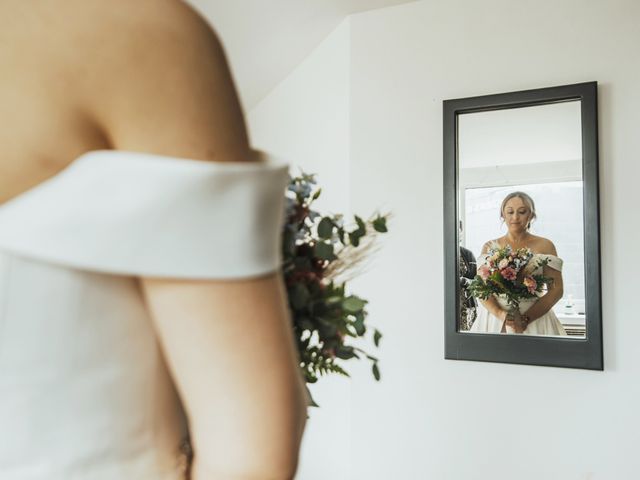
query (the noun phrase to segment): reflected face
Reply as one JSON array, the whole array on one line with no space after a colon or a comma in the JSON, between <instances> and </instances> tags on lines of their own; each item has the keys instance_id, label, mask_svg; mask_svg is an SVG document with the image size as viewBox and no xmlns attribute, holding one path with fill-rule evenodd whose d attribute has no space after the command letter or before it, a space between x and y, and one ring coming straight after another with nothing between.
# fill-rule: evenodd
<instances>
[{"instance_id":1,"label":"reflected face","mask_svg":"<svg viewBox=\"0 0 640 480\"><path fill-rule=\"evenodd\" d=\"M532 214L531 210L521 197L513 197L505 205L503 212L503 218L507 226L510 231L521 231L526 230L527 226L531 220Z\"/></svg>"}]
</instances>

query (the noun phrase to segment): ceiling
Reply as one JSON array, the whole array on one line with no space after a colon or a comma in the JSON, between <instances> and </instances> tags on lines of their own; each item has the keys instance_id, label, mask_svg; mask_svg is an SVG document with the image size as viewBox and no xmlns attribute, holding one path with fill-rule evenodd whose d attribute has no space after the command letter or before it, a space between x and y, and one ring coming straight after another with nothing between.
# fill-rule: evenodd
<instances>
[{"instance_id":1,"label":"ceiling","mask_svg":"<svg viewBox=\"0 0 640 480\"><path fill-rule=\"evenodd\" d=\"M348 15L355 13L407 3L414 0L228 0L185 0L208 19L222 39L245 110L250 110L296 67Z\"/></svg>"},{"instance_id":2,"label":"ceiling","mask_svg":"<svg viewBox=\"0 0 640 480\"><path fill-rule=\"evenodd\" d=\"M581 102L576 100L551 104L480 112L460 115L458 121L459 162L462 169L503 166L519 166L549 162L582 160Z\"/></svg>"}]
</instances>

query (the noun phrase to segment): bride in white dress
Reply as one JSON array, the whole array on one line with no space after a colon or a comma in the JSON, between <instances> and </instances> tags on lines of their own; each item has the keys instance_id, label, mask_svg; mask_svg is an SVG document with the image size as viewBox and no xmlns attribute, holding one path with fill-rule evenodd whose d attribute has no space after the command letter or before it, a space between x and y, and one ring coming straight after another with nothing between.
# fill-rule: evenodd
<instances>
[{"instance_id":1,"label":"bride in white dress","mask_svg":"<svg viewBox=\"0 0 640 480\"><path fill-rule=\"evenodd\" d=\"M479 300L482 306L474 323L468 332L475 333L515 333L531 335L550 335L563 336L567 333L551 308L563 297L562 259L558 257L555 247L550 240L529 233L532 221L536 218L535 203L529 195L523 192L513 192L506 196L501 205L501 217L508 227L507 235L486 243L478 260L478 268L487 261L491 250L509 245L514 249L529 248L535 255L524 268L524 274L542 274L553 279L545 294L538 298L525 299L520 302L519 311L510 314L508 304L505 298L494 295L486 300ZM539 266L539 262L545 258L548 263L544 266Z\"/></svg>"},{"instance_id":2,"label":"bride in white dress","mask_svg":"<svg viewBox=\"0 0 640 480\"><path fill-rule=\"evenodd\" d=\"M300 372L281 269L280 245L288 164L250 149L242 114L220 43L211 29L184 2L0 2L0 57L3 63L0 93L0 146L0 393L0 480L195 480L260 478L293 479L306 417L306 396ZM193 450L183 448L188 437Z\"/></svg>"}]
</instances>

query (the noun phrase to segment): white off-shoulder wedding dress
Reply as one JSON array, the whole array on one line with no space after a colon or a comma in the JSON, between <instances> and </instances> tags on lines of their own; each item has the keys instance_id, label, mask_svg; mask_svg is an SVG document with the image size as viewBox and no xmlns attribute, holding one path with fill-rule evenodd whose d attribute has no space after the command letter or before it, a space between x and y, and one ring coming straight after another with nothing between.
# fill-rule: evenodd
<instances>
[{"instance_id":1,"label":"white off-shoulder wedding dress","mask_svg":"<svg viewBox=\"0 0 640 480\"><path fill-rule=\"evenodd\" d=\"M186 433L186 422L180 402L159 347L135 276L199 279L230 279L265 275L281 268L280 235L284 214L284 193L288 180L288 164L262 154L257 162L232 163L214 162L116 150L98 150L85 153L57 175L0 206L0 480L177 480L183 478L183 459L179 447Z\"/></svg>"}]
</instances>

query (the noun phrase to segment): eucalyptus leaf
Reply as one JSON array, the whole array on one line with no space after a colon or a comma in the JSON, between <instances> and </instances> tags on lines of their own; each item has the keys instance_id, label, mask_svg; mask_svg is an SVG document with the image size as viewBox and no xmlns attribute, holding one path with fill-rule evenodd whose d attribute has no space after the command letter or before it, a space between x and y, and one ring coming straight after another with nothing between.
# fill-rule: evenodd
<instances>
[{"instance_id":1,"label":"eucalyptus leaf","mask_svg":"<svg viewBox=\"0 0 640 480\"><path fill-rule=\"evenodd\" d=\"M374 229L378 232L384 233L388 231L386 225L386 218L382 217L378 217L372 222Z\"/></svg>"},{"instance_id":2,"label":"eucalyptus leaf","mask_svg":"<svg viewBox=\"0 0 640 480\"><path fill-rule=\"evenodd\" d=\"M318 234L322 239L328 239L332 237L334 225L332 220L328 217L323 217L318 226Z\"/></svg>"},{"instance_id":3,"label":"eucalyptus leaf","mask_svg":"<svg viewBox=\"0 0 640 480\"><path fill-rule=\"evenodd\" d=\"M380 381L381 376L380 373L377 363L373 363L372 367L372 371L375 379L376 381Z\"/></svg>"},{"instance_id":4,"label":"eucalyptus leaf","mask_svg":"<svg viewBox=\"0 0 640 480\"><path fill-rule=\"evenodd\" d=\"M366 327L365 327L363 318L357 318L353 325L355 329L357 334L360 336L364 335L366 332Z\"/></svg>"},{"instance_id":5,"label":"eucalyptus leaf","mask_svg":"<svg viewBox=\"0 0 640 480\"><path fill-rule=\"evenodd\" d=\"M364 236L366 233L366 227L365 223L359 216L355 215L356 222L359 228L355 231L360 235L358 236Z\"/></svg>"},{"instance_id":6,"label":"eucalyptus leaf","mask_svg":"<svg viewBox=\"0 0 640 480\"><path fill-rule=\"evenodd\" d=\"M326 260L332 260L337 258L334 253L334 246L330 243L323 242L319 242L315 244L314 251L315 256L321 259Z\"/></svg>"},{"instance_id":7,"label":"eucalyptus leaf","mask_svg":"<svg viewBox=\"0 0 640 480\"><path fill-rule=\"evenodd\" d=\"M358 247L359 245L360 234L359 236L357 233L358 232L350 232L349 235L350 242L354 247Z\"/></svg>"},{"instance_id":8,"label":"eucalyptus leaf","mask_svg":"<svg viewBox=\"0 0 640 480\"><path fill-rule=\"evenodd\" d=\"M354 296L349 296L343 300L342 305L345 311L349 312L354 313L358 312L362 310L366 304L366 302L358 297Z\"/></svg>"},{"instance_id":9,"label":"eucalyptus leaf","mask_svg":"<svg viewBox=\"0 0 640 480\"><path fill-rule=\"evenodd\" d=\"M315 327L312 321L307 317L303 317L298 319L298 323L301 329L304 330L310 330L308 331L314 330Z\"/></svg>"},{"instance_id":10,"label":"eucalyptus leaf","mask_svg":"<svg viewBox=\"0 0 640 480\"><path fill-rule=\"evenodd\" d=\"M382 336L381 332L376 329L374 331L374 336L373 338L375 346L378 347L379 345L380 340L382 337Z\"/></svg>"},{"instance_id":11,"label":"eucalyptus leaf","mask_svg":"<svg viewBox=\"0 0 640 480\"><path fill-rule=\"evenodd\" d=\"M310 296L309 292L305 285L301 283L295 283L289 291L291 303L294 309L300 309L307 305L309 300Z\"/></svg>"},{"instance_id":12,"label":"eucalyptus leaf","mask_svg":"<svg viewBox=\"0 0 640 480\"><path fill-rule=\"evenodd\" d=\"M327 325L320 325L317 329L318 333L321 338L329 338L334 337L337 333L337 329L335 326Z\"/></svg>"},{"instance_id":13,"label":"eucalyptus leaf","mask_svg":"<svg viewBox=\"0 0 640 480\"><path fill-rule=\"evenodd\" d=\"M342 296L336 295L334 295L332 296L327 297L324 299L325 303L326 303L330 305L334 305L342 302L343 299Z\"/></svg>"},{"instance_id":14,"label":"eucalyptus leaf","mask_svg":"<svg viewBox=\"0 0 640 480\"><path fill-rule=\"evenodd\" d=\"M347 360L356 356L356 355L352 347L342 346L338 346L336 349L336 356L341 359L346 360Z\"/></svg>"}]
</instances>

